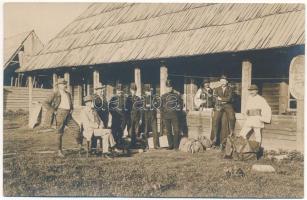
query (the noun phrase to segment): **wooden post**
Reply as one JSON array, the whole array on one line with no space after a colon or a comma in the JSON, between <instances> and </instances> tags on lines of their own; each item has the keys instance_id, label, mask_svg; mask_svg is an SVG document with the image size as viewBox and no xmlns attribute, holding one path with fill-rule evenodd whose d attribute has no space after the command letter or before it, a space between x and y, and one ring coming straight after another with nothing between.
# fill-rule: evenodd
<instances>
[{"instance_id":1,"label":"wooden post","mask_svg":"<svg viewBox=\"0 0 307 200\"><path fill-rule=\"evenodd\" d=\"M134 75L135 83L137 87L137 91L136 94L137 96L141 96L141 90L142 92L141 87L141 71L139 67L136 67L134 70Z\"/></svg>"},{"instance_id":2,"label":"wooden post","mask_svg":"<svg viewBox=\"0 0 307 200\"><path fill-rule=\"evenodd\" d=\"M296 112L297 118L297 139L296 137L297 145L297 150L304 153L304 99L297 99L297 114Z\"/></svg>"},{"instance_id":3,"label":"wooden post","mask_svg":"<svg viewBox=\"0 0 307 200\"><path fill-rule=\"evenodd\" d=\"M95 91L95 88L99 86L100 80L99 82L100 76L100 74L98 70L94 70L93 73L93 87Z\"/></svg>"},{"instance_id":4,"label":"wooden post","mask_svg":"<svg viewBox=\"0 0 307 200\"><path fill-rule=\"evenodd\" d=\"M30 74L28 77L28 83L29 97L29 103L28 101L29 105L28 104L29 108L29 116L31 116L30 112L31 114L32 102L32 98L33 84L32 76ZM30 120L29 121L30 123Z\"/></svg>"},{"instance_id":5,"label":"wooden post","mask_svg":"<svg viewBox=\"0 0 307 200\"><path fill-rule=\"evenodd\" d=\"M72 93L72 89L70 83L70 73L69 72L65 72L64 75L64 80L68 81L67 82L67 87L69 92Z\"/></svg>"},{"instance_id":6,"label":"wooden post","mask_svg":"<svg viewBox=\"0 0 307 200\"><path fill-rule=\"evenodd\" d=\"M242 81L241 104L241 113L242 113L245 107L248 95L248 88L249 88L251 84L252 72L252 66L251 62L247 61L243 61L242 64Z\"/></svg>"},{"instance_id":7,"label":"wooden post","mask_svg":"<svg viewBox=\"0 0 307 200\"><path fill-rule=\"evenodd\" d=\"M168 73L167 66L165 64L161 64L163 65L160 68L160 95L164 95L162 94L166 93L166 81L168 77Z\"/></svg>"},{"instance_id":8,"label":"wooden post","mask_svg":"<svg viewBox=\"0 0 307 200\"><path fill-rule=\"evenodd\" d=\"M53 73L53 90L56 91L57 87L57 80L58 78L56 73Z\"/></svg>"}]
</instances>

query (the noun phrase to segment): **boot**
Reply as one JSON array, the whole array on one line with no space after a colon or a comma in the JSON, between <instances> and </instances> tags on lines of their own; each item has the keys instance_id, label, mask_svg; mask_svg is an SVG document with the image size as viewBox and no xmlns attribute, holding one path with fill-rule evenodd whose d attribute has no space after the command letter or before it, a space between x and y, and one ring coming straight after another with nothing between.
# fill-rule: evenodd
<instances>
[{"instance_id":1,"label":"boot","mask_svg":"<svg viewBox=\"0 0 307 200\"><path fill-rule=\"evenodd\" d=\"M65 157L62 152L62 134L59 134L58 137L58 142L59 142L58 146L59 144L58 149L58 157L63 157L61 158Z\"/></svg>"}]
</instances>

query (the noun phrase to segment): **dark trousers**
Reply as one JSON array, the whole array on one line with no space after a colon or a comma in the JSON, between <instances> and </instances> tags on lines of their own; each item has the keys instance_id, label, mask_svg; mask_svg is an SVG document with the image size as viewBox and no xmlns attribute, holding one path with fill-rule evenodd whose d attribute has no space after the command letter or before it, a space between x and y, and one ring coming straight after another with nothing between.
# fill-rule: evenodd
<instances>
[{"instance_id":1,"label":"dark trousers","mask_svg":"<svg viewBox=\"0 0 307 200\"><path fill-rule=\"evenodd\" d=\"M132 112L130 117L130 121L128 132L130 134L131 140L131 146L135 146L136 142L136 136L139 129L139 125L140 117L138 113L134 113Z\"/></svg>"},{"instance_id":2,"label":"dark trousers","mask_svg":"<svg viewBox=\"0 0 307 200\"><path fill-rule=\"evenodd\" d=\"M170 148L178 149L179 147L180 138L179 135L180 132L179 127L179 122L178 117L175 117L171 118L163 119L163 124L164 124L167 135L169 145L169 149Z\"/></svg>"},{"instance_id":3,"label":"dark trousers","mask_svg":"<svg viewBox=\"0 0 307 200\"><path fill-rule=\"evenodd\" d=\"M229 127L231 133L234 133L236 119L235 118L235 113L233 108L231 104L224 104L220 110L215 110L214 112L213 121L213 132L215 137L215 141L214 141L218 146L221 141L220 142L220 137L222 130L223 127L224 129ZM222 126L222 119L224 112L226 115L228 123ZM226 121L225 119L224 121ZM226 126L228 127L225 127Z\"/></svg>"},{"instance_id":4,"label":"dark trousers","mask_svg":"<svg viewBox=\"0 0 307 200\"><path fill-rule=\"evenodd\" d=\"M58 134L58 141L59 141L58 145L58 149L61 150L62 150L62 138L64 133L64 129L66 125L68 127L68 131L72 133L75 137L77 142L77 144L82 144L83 137L80 130L79 126L75 120L72 117L70 113L70 110L60 109L58 109L56 115L56 127Z\"/></svg>"},{"instance_id":5,"label":"dark trousers","mask_svg":"<svg viewBox=\"0 0 307 200\"><path fill-rule=\"evenodd\" d=\"M147 140L150 128L153 134L153 140L154 148L158 148L159 146L159 136L157 130L157 117L155 112L149 111L145 111L144 118L144 122L145 126L144 130L145 136L145 140L148 147L148 141Z\"/></svg>"},{"instance_id":6,"label":"dark trousers","mask_svg":"<svg viewBox=\"0 0 307 200\"><path fill-rule=\"evenodd\" d=\"M98 113L98 114L103 123L104 127L104 128L108 128L109 114L110 113L101 110L96 112Z\"/></svg>"},{"instance_id":7,"label":"dark trousers","mask_svg":"<svg viewBox=\"0 0 307 200\"><path fill-rule=\"evenodd\" d=\"M123 132L126 124L125 117L124 115L121 115L117 113L113 113L112 116L112 126L111 124L112 133L113 137L117 144L120 144L122 142Z\"/></svg>"}]
</instances>

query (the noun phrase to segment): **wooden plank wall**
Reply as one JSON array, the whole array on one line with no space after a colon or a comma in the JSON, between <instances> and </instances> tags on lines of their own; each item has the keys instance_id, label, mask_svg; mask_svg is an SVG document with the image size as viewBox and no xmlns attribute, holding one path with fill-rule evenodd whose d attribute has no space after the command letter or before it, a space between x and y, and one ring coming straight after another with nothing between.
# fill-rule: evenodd
<instances>
[{"instance_id":1,"label":"wooden plank wall","mask_svg":"<svg viewBox=\"0 0 307 200\"><path fill-rule=\"evenodd\" d=\"M291 150L296 150L296 116L288 115L273 115L271 124L266 124L263 133L263 147L268 150L271 149L276 150L280 149ZM209 112L204 112L190 111L187 117L189 132L189 137L194 138L200 135L203 135L209 138L211 131L211 118ZM235 133L239 134L240 131L244 122L242 114L238 113L236 115L236 124Z\"/></svg>"},{"instance_id":2,"label":"wooden plank wall","mask_svg":"<svg viewBox=\"0 0 307 200\"><path fill-rule=\"evenodd\" d=\"M4 106L4 112L6 112L10 110L12 111L16 111L20 109L23 110L28 111L29 101L29 91L27 87L16 87L4 86L3 100ZM47 96L51 94L53 90L51 89L50 89L33 88L32 99L33 97L33 102L42 102Z\"/></svg>"},{"instance_id":3,"label":"wooden plank wall","mask_svg":"<svg viewBox=\"0 0 307 200\"><path fill-rule=\"evenodd\" d=\"M288 107L288 101L289 97L288 90L288 84L284 82L280 82L282 83L264 83L262 89L262 96L266 99L268 103L271 107L273 115L274 114L282 114L286 112Z\"/></svg>"}]
</instances>

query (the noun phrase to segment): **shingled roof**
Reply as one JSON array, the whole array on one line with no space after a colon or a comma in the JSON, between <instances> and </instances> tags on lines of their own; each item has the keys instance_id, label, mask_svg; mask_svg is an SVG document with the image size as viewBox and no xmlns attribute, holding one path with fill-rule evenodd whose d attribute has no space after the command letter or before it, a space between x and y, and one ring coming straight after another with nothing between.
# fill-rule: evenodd
<instances>
[{"instance_id":1,"label":"shingled roof","mask_svg":"<svg viewBox=\"0 0 307 200\"><path fill-rule=\"evenodd\" d=\"M87 10L66 27L53 39L49 42L38 56L33 57L21 71L28 71L61 67L80 66L85 66L99 64L123 62L135 60L140 60L209 54L221 52L235 52L239 51L291 46L304 44L304 4L177 4L163 3L157 4L133 3L97 3L89 6Z\"/></svg>"}]
</instances>

